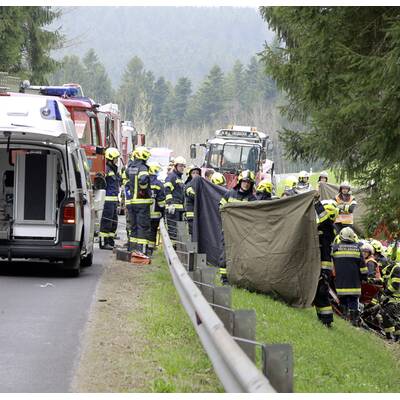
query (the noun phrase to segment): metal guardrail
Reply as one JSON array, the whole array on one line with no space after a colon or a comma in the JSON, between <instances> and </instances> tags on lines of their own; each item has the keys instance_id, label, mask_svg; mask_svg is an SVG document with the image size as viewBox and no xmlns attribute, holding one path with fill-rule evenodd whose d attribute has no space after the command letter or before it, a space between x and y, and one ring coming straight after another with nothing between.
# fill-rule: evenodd
<instances>
[{"instance_id":1,"label":"metal guardrail","mask_svg":"<svg viewBox=\"0 0 400 400\"><path fill-rule=\"evenodd\" d=\"M213 365L216 374L227 392L238 393L272 393L276 392L268 380L251 361L225 328L223 324L186 271L174 249L163 221L160 221L160 229L164 251L174 283L183 305Z\"/></svg>"}]
</instances>

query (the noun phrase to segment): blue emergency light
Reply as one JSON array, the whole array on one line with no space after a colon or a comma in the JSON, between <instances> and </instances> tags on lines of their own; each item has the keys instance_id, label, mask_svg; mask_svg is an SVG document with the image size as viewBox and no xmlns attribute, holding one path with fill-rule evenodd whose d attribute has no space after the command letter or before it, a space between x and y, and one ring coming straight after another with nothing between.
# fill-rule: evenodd
<instances>
[{"instance_id":1,"label":"blue emergency light","mask_svg":"<svg viewBox=\"0 0 400 400\"><path fill-rule=\"evenodd\" d=\"M46 102L46 106L42 108L41 107L40 113L41 111L41 116L43 119L52 120L57 120L61 121L62 120L60 111L56 100L47 100Z\"/></svg>"},{"instance_id":2,"label":"blue emergency light","mask_svg":"<svg viewBox=\"0 0 400 400\"><path fill-rule=\"evenodd\" d=\"M43 95L51 96L66 97L75 97L79 96L79 89L75 87L52 86L51 86L48 86L40 88L40 93Z\"/></svg>"}]
</instances>

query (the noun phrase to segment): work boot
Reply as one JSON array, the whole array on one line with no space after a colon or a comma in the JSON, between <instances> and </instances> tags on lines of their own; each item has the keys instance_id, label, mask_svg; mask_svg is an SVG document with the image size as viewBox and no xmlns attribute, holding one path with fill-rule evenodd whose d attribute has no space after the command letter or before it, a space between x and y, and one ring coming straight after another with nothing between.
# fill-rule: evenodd
<instances>
[{"instance_id":1,"label":"work boot","mask_svg":"<svg viewBox=\"0 0 400 400\"><path fill-rule=\"evenodd\" d=\"M331 327L332 329L332 322L324 322L323 324L325 327L330 329Z\"/></svg>"},{"instance_id":2,"label":"work boot","mask_svg":"<svg viewBox=\"0 0 400 400\"><path fill-rule=\"evenodd\" d=\"M392 332L386 332L385 335L387 340L392 341L394 341L394 336Z\"/></svg>"},{"instance_id":3,"label":"work boot","mask_svg":"<svg viewBox=\"0 0 400 400\"><path fill-rule=\"evenodd\" d=\"M104 245L102 249L107 250L113 250L114 248L114 247L110 241L110 238L103 238L105 239L104 241Z\"/></svg>"},{"instance_id":4,"label":"work boot","mask_svg":"<svg viewBox=\"0 0 400 400\"><path fill-rule=\"evenodd\" d=\"M101 236L99 238L99 247L100 249L104 249L105 242L105 238Z\"/></svg>"},{"instance_id":5,"label":"work boot","mask_svg":"<svg viewBox=\"0 0 400 400\"><path fill-rule=\"evenodd\" d=\"M222 285L228 285L229 283L228 279L226 275L221 275L221 279L220 277Z\"/></svg>"},{"instance_id":6,"label":"work boot","mask_svg":"<svg viewBox=\"0 0 400 400\"><path fill-rule=\"evenodd\" d=\"M349 317L350 321L353 326L358 327L359 325L359 311L357 310L349 310Z\"/></svg>"},{"instance_id":7,"label":"work boot","mask_svg":"<svg viewBox=\"0 0 400 400\"><path fill-rule=\"evenodd\" d=\"M154 249L149 247L148 246L146 255L150 257L154 256L153 255L153 253Z\"/></svg>"}]
</instances>

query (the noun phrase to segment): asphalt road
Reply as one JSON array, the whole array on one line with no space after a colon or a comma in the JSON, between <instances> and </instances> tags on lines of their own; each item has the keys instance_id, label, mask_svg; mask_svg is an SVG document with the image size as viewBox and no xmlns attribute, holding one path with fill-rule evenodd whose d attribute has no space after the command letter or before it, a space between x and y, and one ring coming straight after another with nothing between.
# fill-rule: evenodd
<instances>
[{"instance_id":1,"label":"asphalt road","mask_svg":"<svg viewBox=\"0 0 400 400\"><path fill-rule=\"evenodd\" d=\"M82 270L80 278L68 278L60 271L48 263L30 262L0 263L0 392L21 392L25 393L50 392L69 392L72 379L79 359L80 349L80 340L83 333L97 285L105 264L111 256L111 252L96 249L93 266Z\"/></svg>"}]
</instances>

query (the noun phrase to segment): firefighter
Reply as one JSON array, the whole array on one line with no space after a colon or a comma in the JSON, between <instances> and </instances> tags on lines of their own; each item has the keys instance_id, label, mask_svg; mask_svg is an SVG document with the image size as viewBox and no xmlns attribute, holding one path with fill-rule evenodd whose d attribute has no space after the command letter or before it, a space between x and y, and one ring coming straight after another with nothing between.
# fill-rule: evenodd
<instances>
[{"instance_id":1,"label":"firefighter","mask_svg":"<svg viewBox=\"0 0 400 400\"><path fill-rule=\"evenodd\" d=\"M281 197L283 198L285 197L289 197L298 194L297 190L296 192L296 187L297 183L296 178L293 176L288 176L284 181L284 190Z\"/></svg>"},{"instance_id":2,"label":"firefighter","mask_svg":"<svg viewBox=\"0 0 400 400\"><path fill-rule=\"evenodd\" d=\"M380 241L373 239L369 241L374 250L375 255L374 257L379 267L380 271L381 271L386 267L388 263L388 259L387 258L384 254L384 250L383 246Z\"/></svg>"},{"instance_id":3,"label":"firefighter","mask_svg":"<svg viewBox=\"0 0 400 400\"><path fill-rule=\"evenodd\" d=\"M118 149L111 147L105 150L106 166L106 171L105 175L106 187L105 186L106 194L102 216L100 224L99 241L99 245L100 249L111 250L115 247L115 243L114 239L118 223L118 216L117 212L119 188L120 186L120 178L118 171L117 163L120 156L120 153Z\"/></svg>"},{"instance_id":4,"label":"firefighter","mask_svg":"<svg viewBox=\"0 0 400 400\"><path fill-rule=\"evenodd\" d=\"M332 253L335 270L335 284L337 293L341 303L344 316L351 321L352 325L357 326L359 319L359 306L358 301L361 294L361 281L367 281L368 269L365 265L361 252L360 245L357 236L350 227L344 227L339 234L339 242L332 245Z\"/></svg>"},{"instance_id":5,"label":"firefighter","mask_svg":"<svg viewBox=\"0 0 400 400\"><path fill-rule=\"evenodd\" d=\"M318 318L326 327L330 328L333 322L333 311L329 296L329 290L333 285L333 265L331 253L331 246L336 235L334 223L338 213L337 207L333 204L327 201L319 201L315 203L315 207L317 214L317 219L319 239L321 266L320 274L316 294L314 300L314 304Z\"/></svg>"},{"instance_id":6,"label":"firefighter","mask_svg":"<svg viewBox=\"0 0 400 400\"><path fill-rule=\"evenodd\" d=\"M129 179L126 169L124 168L121 174L122 178L122 182L124 193L125 200L126 218L126 224L127 242L124 246L128 248L129 248L129 240L131 236L131 222L130 218L132 213L131 208L132 194L130 190Z\"/></svg>"},{"instance_id":7,"label":"firefighter","mask_svg":"<svg viewBox=\"0 0 400 400\"><path fill-rule=\"evenodd\" d=\"M255 173L249 170L245 170L239 174L238 179L236 186L225 193L220 202L220 209L226 204L237 202L244 202L253 201L257 200L253 193L253 189L255 181ZM223 233L222 236L223 251L220 257L219 264L219 270L221 278L221 282L224 284L228 283L226 267L226 260L225 255Z\"/></svg>"},{"instance_id":8,"label":"firefighter","mask_svg":"<svg viewBox=\"0 0 400 400\"><path fill-rule=\"evenodd\" d=\"M221 173L217 172L214 172L211 177L210 181L212 182L210 183L216 184L214 185L225 187L226 185L226 180L225 176Z\"/></svg>"},{"instance_id":9,"label":"firefighter","mask_svg":"<svg viewBox=\"0 0 400 400\"><path fill-rule=\"evenodd\" d=\"M351 193L351 189L350 185L346 180L340 184L338 195L335 198L336 204L339 209L339 214L335 222L339 230L345 227L353 228L353 213L357 203Z\"/></svg>"},{"instance_id":10,"label":"firefighter","mask_svg":"<svg viewBox=\"0 0 400 400\"><path fill-rule=\"evenodd\" d=\"M383 295L381 299L383 326L387 339L392 340L399 341L400 337L400 262L386 267L385 271L384 280L385 283Z\"/></svg>"},{"instance_id":11,"label":"firefighter","mask_svg":"<svg viewBox=\"0 0 400 400\"><path fill-rule=\"evenodd\" d=\"M205 171L204 176L204 178L209 181L211 181L211 178L212 176L215 172L215 170L211 168L209 168Z\"/></svg>"},{"instance_id":12,"label":"firefighter","mask_svg":"<svg viewBox=\"0 0 400 400\"><path fill-rule=\"evenodd\" d=\"M319 182L327 183L328 181L328 173L326 171L322 171L319 176L318 181Z\"/></svg>"},{"instance_id":13,"label":"firefighter","mask_svg":"<svg viewBox=\"0 0 400 400\"><path fill-rule=\"evenodd\" d=\"M193 228L194 210L194 205L195 197L196 193L191 184L192 180L197 176L201 176L201 168L192 164L187 171L187 178L185 182L185 213L184 215L188 225L190 237L192 237Z\"/></svg>"},{"instance_id":14,"label":"firefighter","mask_svg":"<svg viewBox=\"0 0 400 400\"><path fill-rule=\"evenodd\" d=\"M381 284L382 282L381 274L379 266L374 256L374 249L372 245L367 242L361 246L361 250L364 258L365 264L368 269L368 282L372 284Z\"/></svg>"},{"instance_id":15,"label":"firefighter","mask_svg":"<svg viewBox=\"0 0 400 400\"><path fill-rule=\"evenodd\" d=\"M157 239L157 235L160 219L164 216L165 206L165 195L164 184L159 180L157 175L162 169L161 165L156 162L151 162L153 163L148 163L150 179L150 183L152 192L152 202L150 215L151 219L151 223L149 245L149 255L151 256L156 246Z\"/></svg>"},{"instance_id":16,"label":"firefighter","mask_svg":"<svg viewBox=\"0 0 400 400\"><path fill-rule=\"evenodd\" d=\"M302 172L301 170L298 176L298 181L296 187L297 194L298 193L303 193L312 190L312 188L309 182L310 174L306 171L303 170Z\"/></svg>"},{"instance_id":17,"label":"firefighter","mask_svg":"<svg viewBox=\"0 0 400 400\"><path fill-rule=\"evenodd\" d=\"M271 182L266 179L260 181L256 187L256 194L257 200L271 200L272 198L272 192L273 186Z\"/></svg>"},{"instance_id":18,"label":"firefighter","mask_svg":"<svg viewBox=\"0 0 400 400\"><path fill-rule=\"evenodd\" d=\"M149 254L148 247L150 236L150 209L152 202L152 196L150 184L150 178L146 162L150 156L149 150L145 147L139 146L133 151L128 164L127 171L129 179L129 190L131 194L130 218L131 222L131 229L129 249L131 251L135 250L147 255Z\"/></svg>"},{"instance_id":19,"label":"firefighter","mask_svg":"<svg viewBox=\"0 0 400 400\"><path fill-rule=\"evenodd\" d=\"M183 221L184 205L184 183L182 178L186 165L186 160L181 156L179 156L174 159L174 165L172 170L167 177L164 185L166 197L166 206L168 229L169 236L172 240L176 239L177 234L176 221Z\"/></svg>"}]
</instances>

